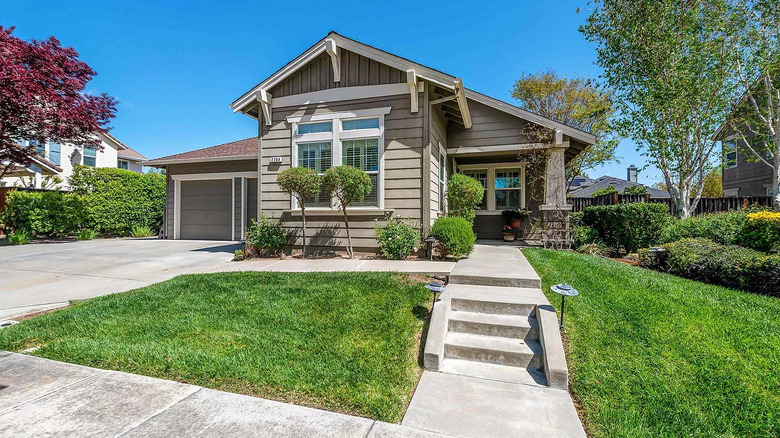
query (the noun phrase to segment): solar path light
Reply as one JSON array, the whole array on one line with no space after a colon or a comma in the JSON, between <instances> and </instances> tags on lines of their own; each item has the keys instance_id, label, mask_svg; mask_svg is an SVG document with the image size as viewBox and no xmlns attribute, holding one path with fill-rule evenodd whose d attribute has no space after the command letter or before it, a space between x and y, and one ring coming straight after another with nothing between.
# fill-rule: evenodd
<instances>
[{"instance_id":1,"label":"solar path light","mask_svg":"<svg viewBox=\"0 0 780 438\"><path fill-rule=\"evenodd\" d=\"M563 331L564 329L564 318L565 298L568 296L576 296L580 293L571 286L567 284L558 284L551 287L552 291L561 295L562 296L561 315L560 326L560 330Z\"/></svg>"},{"instance_id":2,"label":"solar path light","mask_svg":"<svg viewBox=\"0 0 780 438\"><path fill-rule=\"evenodd\" d=\"M428 284L425 287L433 292L433 303L431 309L433 309L433 305L435 304L436 300L436 294L444 292L446 290L446 286L442 283L438 282L432 282Z\"/></svg>"}]
</instances>

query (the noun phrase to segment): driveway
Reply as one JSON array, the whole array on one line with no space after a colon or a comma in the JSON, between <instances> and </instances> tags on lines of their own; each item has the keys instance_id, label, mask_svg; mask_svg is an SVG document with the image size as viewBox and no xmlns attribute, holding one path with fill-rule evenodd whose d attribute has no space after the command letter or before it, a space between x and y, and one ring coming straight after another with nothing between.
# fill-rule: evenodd
<instances>
[{"instance_id":1,"label":"driveway","mask_svg":"<svg viewBox=\"0 0 780 438\"><path fill-rule=\"evenodd\" d=\"M138 288L183 274L205 271L219 271L221 266L227 267L235 250L242 247L234 242L165 240L153 239L102 239L78 242L46 243L0 247L0 320L26 312L61 305L71 300L84 299Z\"/></svg>"}]
</instances>

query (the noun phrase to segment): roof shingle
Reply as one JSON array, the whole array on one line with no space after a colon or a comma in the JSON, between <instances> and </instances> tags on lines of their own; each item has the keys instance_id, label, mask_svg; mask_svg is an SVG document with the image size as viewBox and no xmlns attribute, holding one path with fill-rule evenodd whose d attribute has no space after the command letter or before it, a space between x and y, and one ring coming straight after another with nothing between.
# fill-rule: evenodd
<instances>
[{"instance_id":1,"label":"roof shingle","mask_svg":"<svg viewBox=\"0 0 780 438\"><path fill-rule=\"evenodd\" d=\"M143 163L146 165L165 164L167 162L177 160L192 160L212 158L237 157L253 157L257 155L257 137L251 137L245 139L204 148L154 159Z\"/></svg>"}]
</instances>

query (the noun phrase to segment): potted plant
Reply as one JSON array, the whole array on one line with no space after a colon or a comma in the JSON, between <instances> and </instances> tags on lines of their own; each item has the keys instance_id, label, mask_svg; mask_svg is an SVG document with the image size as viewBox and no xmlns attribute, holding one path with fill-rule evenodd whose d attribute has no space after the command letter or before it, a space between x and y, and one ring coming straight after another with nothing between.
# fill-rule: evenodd
<instances>
[{"instance_id":1,"label":"potted plant","mask_svg":"<svg viewBox=\"0 0 780 438\"><path fill-rule=\"evenodd\" d=\"M502 234L504 242L505 241L514 241L515 239L515 233L513 228L509 225L505 225L503 228Z\"/></svg>"},{"instance_id":2,"label":"potted plant","mask_svg":"<svg viewBox=\"0 0 780 438\"><path fill-rule=\"evenodd\" d=\"M505 210L501 213L507 220L509 224L512 228L520 228L523 220L527 218L529 214L528 210L524 208L519 209Z\"/></svg>"}]
</instances>

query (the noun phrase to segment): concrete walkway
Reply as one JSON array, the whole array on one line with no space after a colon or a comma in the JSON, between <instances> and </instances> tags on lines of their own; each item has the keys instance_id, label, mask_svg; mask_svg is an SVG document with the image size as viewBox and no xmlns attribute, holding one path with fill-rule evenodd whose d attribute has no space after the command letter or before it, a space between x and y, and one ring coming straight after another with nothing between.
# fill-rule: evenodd
<instances>
[{"instance_id":1,"label":"concrete walkway","mask_svg":"<svg viewBox=\"0 0 780 438\"><path fill-rule=\"evenodd\" d=\"M505 302L517 306L527 304L538 311L543 308L546 326L554 329L544 334L542 344L551 346L550 351L544 351L544 359L554 361L565 369L565 362L554 313L540 289L540 279L517 247L477 245L475 250L469 258L459 262L450 274L450 285L434 309L425 350L427 367L429 351L440 356L434 361L439 371L424 371L401 425L461 437L586 437L572 400L566 390L546 386L548 382L531 379L507 379L507 371L485 373L484 368L508 368L494 363L505 363L506 358L474 355L475 362L465 362L467 373L448 370L447 363L451 358L439 350L445 341L446 332L450 329L448 317L438 318L436 314L444 315L454 313L448 307L456 297L467 297L469 301L480 303L488 313L494 313ZM484 335L469 335L473 342L485 342L483 349L477 343L473 347L477 351L488 351L492 336ZM516 339L517 347L522 346L523 341ZM549 366L548 372L557 367ZM566 377L564 373L563 382L565 387ZM512 342L511 338L502 342Z\"/></svg>"},{"instance_id":2,"label":"concrete walkway","mask_svg":"<svg viewBox=\"0 0 780 438\"><path fill-rule=\"evenodd\" d=\"M404 426L236 394L207 389L202 387L114 371L102 370L19 354L0 351L0 437L180 437L314 437L434 438L446 436Z\"/></svg>"},{"instance_id":3,"label":"concrete walkway","mask_svg":"<svg viewBox=\"0 0 780 438\"><path fill-rule=\"evenodd\" d=\"M248 271L289 272L397 272L411 274L445 276L457 265L453 262L416 260L418 261L396 260L369 260L338 258L312 259L301 259L289 258L282 260L277 258L269 259L252 259L240 262L236 262L205 268L197 272L225 272Z\"/></svg>"}]
</instances>

